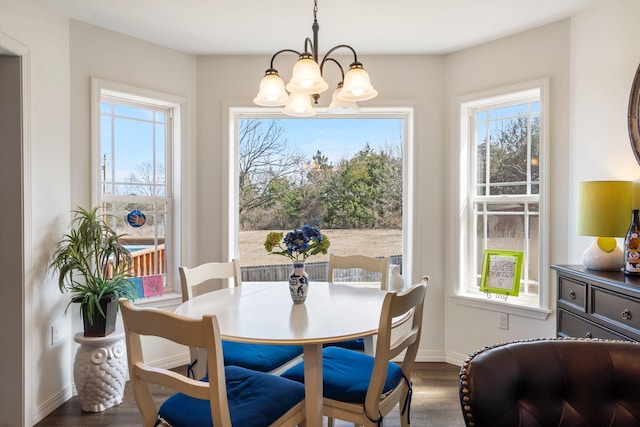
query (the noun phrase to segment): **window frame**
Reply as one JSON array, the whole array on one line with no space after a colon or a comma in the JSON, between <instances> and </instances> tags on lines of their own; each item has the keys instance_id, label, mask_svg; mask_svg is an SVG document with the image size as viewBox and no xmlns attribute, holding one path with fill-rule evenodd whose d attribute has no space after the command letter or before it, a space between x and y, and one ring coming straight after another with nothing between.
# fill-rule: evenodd
<instances>
[{"instance_id":1,"label":"window frame","mask_svg":"<svg viewBox=\"0 0 640 427\"><path fill-rule=\"evenodd\" d=\"M414 112L412 107L361 107L359 113L353 114L353 118L372 118L379 117L400 118L404 120L403 175L403 216L402 220L403 234L403 268L403 275L407 283L413 283L413 278L416 250L414 235L410 228L414 223L415 189L414 121ZM230 258L237 257L239 253L239 220L238 216L239 198L238 153L239 147L238 122L240 118L279 119L292 117L279 113L275 113L273 109L260 107L227 106L226 111L228 150L226 154L229 166L227 173L228 179L228 207L225 219L229 233L227 237L227 252ZM339 115L326 113L325 109L318 108L316 118L345 118L344 115Z\"/></svg>"},{"instance_id":2,"label":"window frame","mask_svg":"<svg viewBox=\"0 0 640 427\"><path fill-rule=\"evenodd\" d=\"M452 146L454 165L451 169L450 182L452 193L458 196L452 198L452 208L451 243L448 250L449 266L451 273L455 276L454 285L451 290L452 296L461 304L491 310L504 312L544 320L550 313L550 288L547 271L549 266L548 251L548 200L549 90L549 82L546 78L457 97L455 103L457 122L456 142ZM518 100L525 100L539 92L540 109L539 160L539 189L538 230L539 246L538 250L539 264L539 290L537 298L524 298L490 299L478 290L469 291L477 281L473 269L468 267L468 263L460 263L460 259L474 259L476 247L472 235L475 230L474 224L473 201L485 200L486 196L474 196L473 189L475 184L474 139L471 133L475 131L475 121L471 114L472 109L496 107ZM532 197L525 195L499 197L511 200L530 201Z\"/></svg>"},{"instance_id":3,"label":"window frame","mask_svg":"<svg viewBox=\"0 0 640 427\"><path fill-rule=\"evenodd\" d=\"M161 296L140 298L138 303L152 303L161 306L168 306L181 299L181 290L177 266L182 263L184 253L186 253L185 242L182 237L187 230L185 210L188 200L185 183L181 176L186 149L185 136L181 125L186 122L186 98L100 79L91 78L91 193L92 207L101 202L101 176L102 170L100 125L101 127L101 103L103 95L113 100L122 100L123 105L134 103L148 105L169 110L172 123L169 130L172 145L166 149L167 163L165 167L167 176L171 175L171 182L166 182L167 191L172 191L169 204L171 208L171 220L166 224L165 239L167 246L171 245L165 256L166 279L165 294Z\"/></svg>"}]
</instances>

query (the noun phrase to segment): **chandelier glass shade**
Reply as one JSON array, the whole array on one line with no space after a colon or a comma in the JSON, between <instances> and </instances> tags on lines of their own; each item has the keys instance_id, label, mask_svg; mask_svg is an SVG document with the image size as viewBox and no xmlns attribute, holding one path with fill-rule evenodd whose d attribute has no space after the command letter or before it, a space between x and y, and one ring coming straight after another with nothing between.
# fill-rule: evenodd
<instances>
[{"instance_id":1,"label":"chandelier glass shade","mask_svg":"<svg viewBox=\"0 0 640 427\"><path fill-rule=\"evenodd\" d=\"M266 71L260 85L259 91L254 101L256 105L271 107L284 106L283 113L288 115L300 117L309 117L315 114L311 99L317 104L320 94L328 90L329 84L323 79L323 67L330 61L338 66L342 79L333 93L328 112L337 113L353 113L360 110L356 102L369 100L377 96L377 92L371 84L369 75L357 59L357 54L351 46L342 44L331 48L320 62L318 54L318 36L319 26L317 20L317 0L314 0L314 5L313 41L306 37L304 46L305 51L301 53L291 49L284 49L277 52L272 56L270 66ZM290 81L285 85L274 65L275 58L283 52L298 54L298 60L294 65ZM346 74L338 61L330 56L335 51L342 48L350 50L354 58Z\"/></svg>"}]
</instances>

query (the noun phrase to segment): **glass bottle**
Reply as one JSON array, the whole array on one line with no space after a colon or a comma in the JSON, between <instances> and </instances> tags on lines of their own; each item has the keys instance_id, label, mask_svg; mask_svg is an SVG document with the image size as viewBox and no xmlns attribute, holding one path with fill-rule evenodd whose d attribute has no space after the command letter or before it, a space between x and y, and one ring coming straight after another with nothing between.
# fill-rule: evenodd
<instances>
[{"instance_id":1,"label":"glass bottle","mask_svg":"<svg viewBox=\"0 0 640 427\"><path fill-rule=\"evenodd\" d=\"M624 273L627 275L640 276L640 215L638 209L632 209L632 220L626 235L624 246Z\"/></svg>"}]
</instances>

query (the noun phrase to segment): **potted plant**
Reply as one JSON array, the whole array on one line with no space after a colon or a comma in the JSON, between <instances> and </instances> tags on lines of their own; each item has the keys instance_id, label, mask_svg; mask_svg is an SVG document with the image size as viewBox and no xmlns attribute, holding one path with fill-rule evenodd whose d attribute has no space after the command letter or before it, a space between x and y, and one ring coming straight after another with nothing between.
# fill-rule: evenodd
<instances>
[{"instance_id":1,"label":"potted plant","mask_svg":"<svg viewBox=\"0 0 640 427\"><path fill-rule=\"evenodd\" d=\"M71 303L79 303L84 326L84 336L106 336L114 331L118 304L117 299L123 297L132 300L136 294L135 287L128 279L131 270L132 260L129 250L119 242L122 237L107 223L106 218L113 216L99 213L99 206L88 211L78 206L73 212L69 233L63 235L57 244L50 263L52 270L58 274L58 285L61 292L70 292L71 296L67 309Z\"/></svg>"}]
</instances>

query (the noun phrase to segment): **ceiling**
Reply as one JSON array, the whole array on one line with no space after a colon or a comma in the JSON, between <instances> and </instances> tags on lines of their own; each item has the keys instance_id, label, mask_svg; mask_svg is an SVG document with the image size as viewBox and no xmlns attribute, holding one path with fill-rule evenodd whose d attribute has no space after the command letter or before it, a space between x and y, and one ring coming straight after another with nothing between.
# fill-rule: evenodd
<instances>
[{"instance_id":1,"label":"ceiling","mask_svg":"<svg viewBox=\"0 0 640 427\"><path fill-rule=\"evenodd\" d=\"M318 0L319 53L323 54L334 45L349 44L360 54L445 54L507 36L572 16L590 4L592 0ZM198 55L227 54L271 54L281 49L303 50L305 37L312 37L313 0L47 0L58 10L71 18L181 51Z\"/></svg>"}]
</instances>

